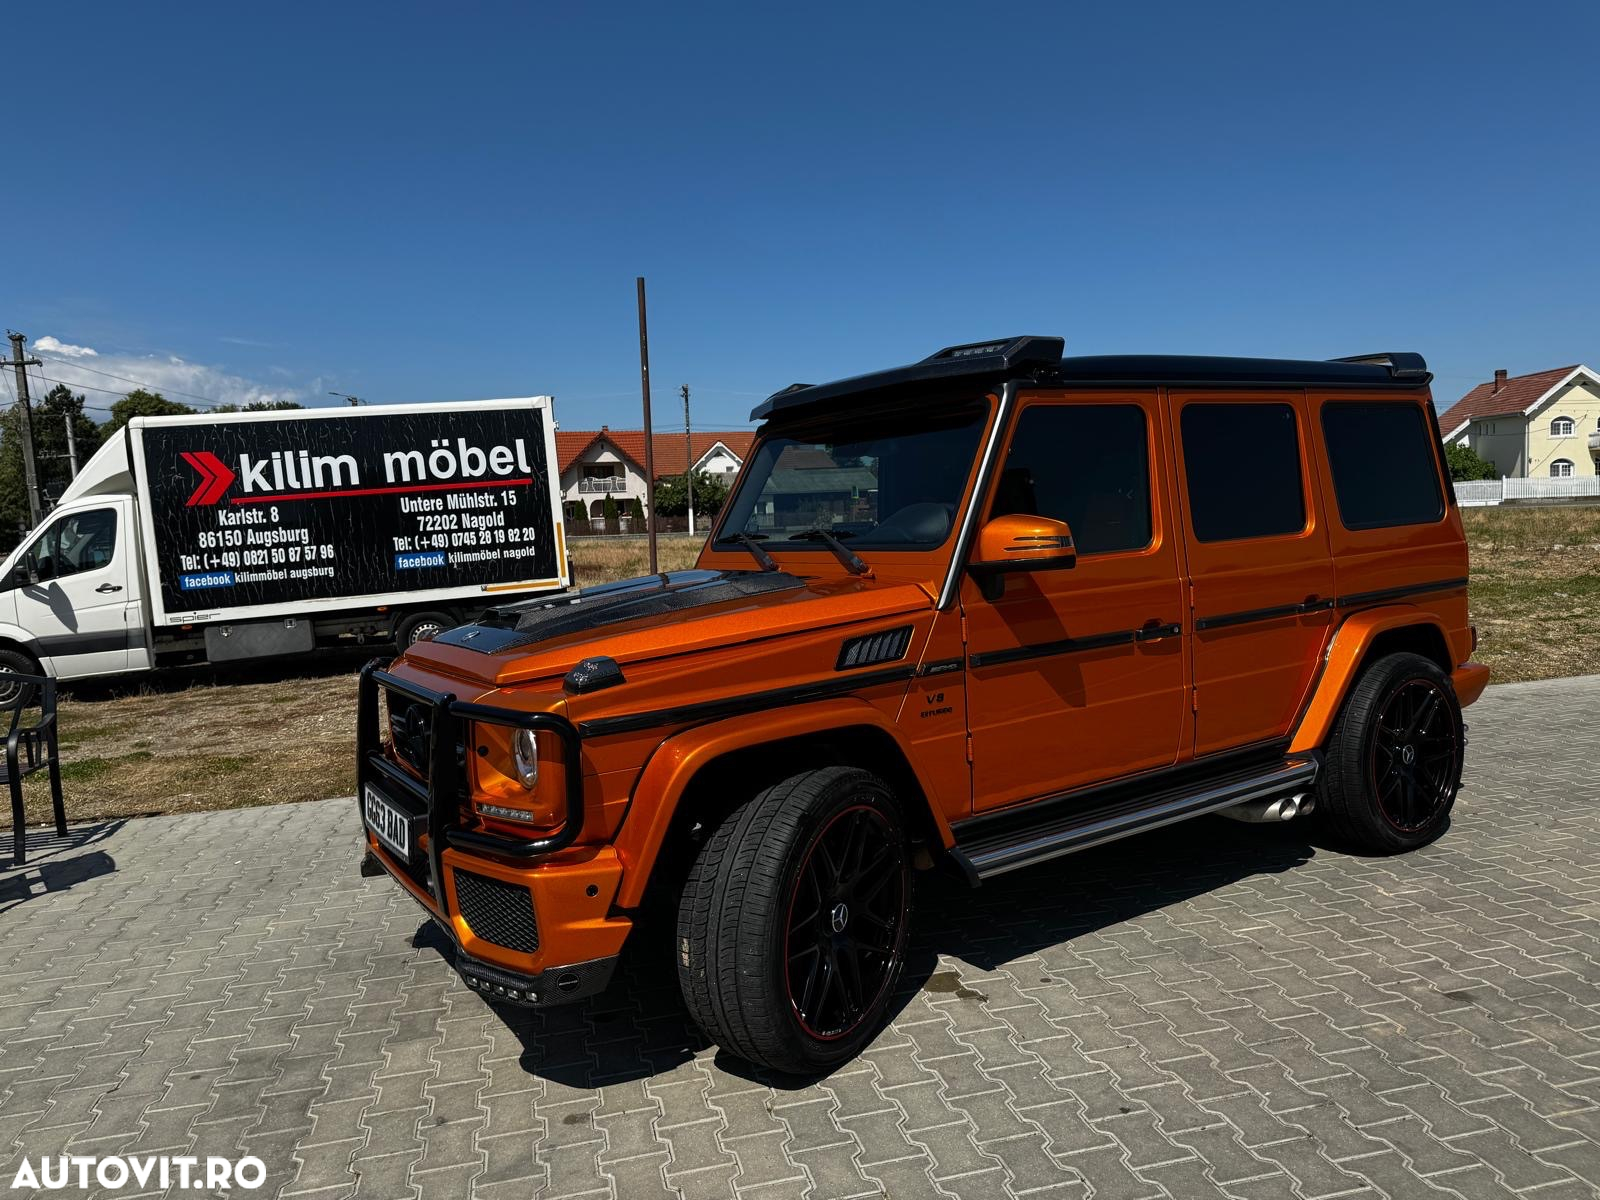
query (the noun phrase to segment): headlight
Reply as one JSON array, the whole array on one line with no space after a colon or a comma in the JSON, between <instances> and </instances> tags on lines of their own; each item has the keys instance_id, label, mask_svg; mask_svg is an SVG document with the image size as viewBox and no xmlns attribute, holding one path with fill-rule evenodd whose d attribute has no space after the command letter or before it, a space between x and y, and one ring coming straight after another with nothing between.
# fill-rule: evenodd
<instances>
[{"instance_id":1,"label":"headlight","mask_svg":"<svg viewBox=\"0 0 1600 1200\"><path fill-rule=\"evenodd\" d=\"M532 731L523 729L516 732L513 739L513 758L517 775L524 787L531 790L536 787L538 779L538 758L536 738Z\"/></svg>"}]
</instances>

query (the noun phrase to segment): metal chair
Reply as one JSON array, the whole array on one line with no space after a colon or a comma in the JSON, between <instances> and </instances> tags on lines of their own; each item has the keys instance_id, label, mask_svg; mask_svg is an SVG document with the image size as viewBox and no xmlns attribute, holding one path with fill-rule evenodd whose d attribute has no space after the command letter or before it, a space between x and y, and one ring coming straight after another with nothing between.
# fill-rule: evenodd
<instances>
[{"instance_id":1,"label":"metal chair","mask_svg":"<svg viewBox=\"0 0 1600 1200\"><path fill-rule=\"evenodd\" d=\"M9 713L9 728L6 736L3 778L10 790L14 828L14 867L26 864L26 834L22 779L41 770L48 769L57 835L65 837L67 832L61 783L58 743L56 680L47 677L8 673L5 679L18 685L13 700L0 706L0 713ZM38 698L39 719L33 725L23 725L23 716L32 707L35 694Z\"/></svg>"}]
</instances>

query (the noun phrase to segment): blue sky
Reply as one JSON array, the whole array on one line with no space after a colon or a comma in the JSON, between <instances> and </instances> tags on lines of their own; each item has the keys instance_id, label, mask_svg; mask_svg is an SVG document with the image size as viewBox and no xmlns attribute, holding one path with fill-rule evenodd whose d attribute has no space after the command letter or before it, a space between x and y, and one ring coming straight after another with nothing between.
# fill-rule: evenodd
<instances>
[{"instance_id":1,"label":"blue sky","mask_svg":"<svg viewBox=\"0 0 1600 1200\"><path fill-rule=\"evenodd\" d=\"M1600 11L1594 4L826 6L315 4L36 6L6 83L12 159L24 178L0 200L11 236L0 281L0 322L66 348L42 372L117 389L118 380L74 371L60 359L210 397L351 391L379 402L554 392L564 426L638 424L634 275L648 276L657 421L678 420L677 385L692 385L698 425L737 425L767 391L919 358L943 344L1021 332L1061 333L1071 352L1251 353L1313 357L1416 348L1434 365L1441 405L1503 366L1516 373L1600 357L1600 90L1594 66Z\"/></svg>"}]
</instances>

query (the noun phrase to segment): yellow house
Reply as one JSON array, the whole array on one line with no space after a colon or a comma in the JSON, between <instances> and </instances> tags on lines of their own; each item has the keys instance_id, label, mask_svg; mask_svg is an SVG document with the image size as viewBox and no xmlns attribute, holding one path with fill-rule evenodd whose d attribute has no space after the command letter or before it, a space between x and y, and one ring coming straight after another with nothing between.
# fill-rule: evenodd
<instances>
[{"instance_id":1,"label":"yellow house","mask_svg":"<svg viewBox=\"0 0 1600 1200\"><path fill-rule=\"evenodd\" d=\"M1497 370L1492 381L1478 385L1440 416L1440 425L1446 445L1466 444L1496 467L1498 474L1507 477L1552 477L1597 476L1596 456L1600 454L1600 375L1580 364L1509 378L1505 370Z\"/></svg>"}]
</instances>

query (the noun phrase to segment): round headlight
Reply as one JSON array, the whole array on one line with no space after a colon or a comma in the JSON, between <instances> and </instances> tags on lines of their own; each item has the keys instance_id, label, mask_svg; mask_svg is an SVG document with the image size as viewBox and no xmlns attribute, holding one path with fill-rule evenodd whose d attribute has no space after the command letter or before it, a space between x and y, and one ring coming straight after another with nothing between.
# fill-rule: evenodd
<instances>
[{"instance_id":1,"label":"round headlight","mask_svg":"<svg viewBox=\"0 0 1600 1200\"><path fill-rule=\"evenodd\" d=\"M536 739L532 731L523 729L516 732L513 741L514 764L518 776L524 787L531 790L536 786L538 779L538 759Z\"/></svg>"}]
</instances>

